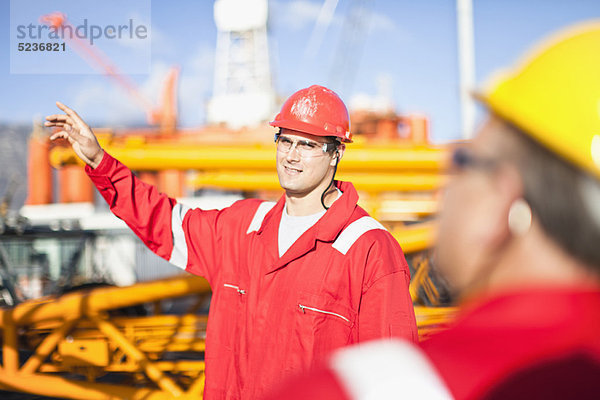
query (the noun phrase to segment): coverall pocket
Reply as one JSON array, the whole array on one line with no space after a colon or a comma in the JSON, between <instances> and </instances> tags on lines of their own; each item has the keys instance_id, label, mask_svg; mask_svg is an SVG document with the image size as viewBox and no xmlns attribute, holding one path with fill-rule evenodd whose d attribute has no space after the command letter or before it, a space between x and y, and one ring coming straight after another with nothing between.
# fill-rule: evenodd
<instances>
[{"instance_id":1,"label":"coverall pocket","mask_svg":"<svg viewBox=\"0 0 600 400\"><path fill-rule=\"evenodd\" d=\"M302 346L306 349L312 349L313 358L312 362L320 360L329 353L333 349L347 345L351 342L351 335L354 324L356 314L348 307L340 302L330 298L330 296L310 294L306 293L299 296L296 306L296 335Z\"/></svg>"},{"instance_id":2,"label":"coverall pocket","mask_svg":"<svg viewBox=\"0 0 600 400\"><path fill-rule=\"evenodd\" d=\"M244 323L245 319L246 291L237 282L233 281L233 283L226 282L221 284L218 290L214 290L211 308L215 308L214 312L218 317L220 327L220 331L224 333L219 338L215 338L223 347L233 350L237 347L235 344L239 342L240 330Z\"/></svg>"}]
</instances>

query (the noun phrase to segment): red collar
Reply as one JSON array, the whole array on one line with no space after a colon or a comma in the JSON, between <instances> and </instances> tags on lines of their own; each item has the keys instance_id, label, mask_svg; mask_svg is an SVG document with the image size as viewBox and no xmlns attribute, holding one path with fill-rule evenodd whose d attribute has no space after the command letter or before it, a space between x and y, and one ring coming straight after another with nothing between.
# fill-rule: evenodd
<instances>
[{"instance_id":1,"label":"red collar","mask_svg":"<svg viewBox=\"0 0 600 400\"><path fill-rule=\"evenodd\" d=\"M358 193L351 182L337 181L333 184L342 191L342 196L337 199L324 215L311 229L315 229L316 239L323 241L333 241L338 236L342 229L350 223L350 219L357 205L358 199ZM266 215L261 226L257 232L260 235L273 219L278 225L285 205L285 195L282 195L274 207Z\"/></svg>"},{"instance_id":2,"label":"red collar","mask_svg":"<svg viewBox=\"0 0 600 400\"><path fill-rule=\"evenodd\" d=\"M300 237L280 259L277 250L278 243L277 241L279 225L283 209L285 205L285 196L282 196L277 203L266 215L260 228L257 232L257 235L265 235L276 240L269 241L267 246L272 257L275 263L267 266L266 273L271 273L285 266L292 261L301 257L315 247L317 240L324 242L333 242L342 230L348 225L357 206L358 195L355 189L351 183L347 182L336 181L335 184L342 192L342 196L337 199L320 220Z\"/></svg>"}]
</instances>

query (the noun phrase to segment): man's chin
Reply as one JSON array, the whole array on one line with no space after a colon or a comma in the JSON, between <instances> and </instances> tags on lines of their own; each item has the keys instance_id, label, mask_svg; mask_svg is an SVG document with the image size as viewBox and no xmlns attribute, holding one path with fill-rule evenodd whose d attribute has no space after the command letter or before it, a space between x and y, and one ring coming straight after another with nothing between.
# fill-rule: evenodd
<instances>
[{"instance_id":1,"label":"man's chin","mask_svg":"<svg viewBox=\"0 0 600 400\"><path fill-rule=\"evenodd\" d=\"M282 187L288 196L292 195L297 196L303 193L304 192L295 187L291 186L287 185L289 186L282 186Z\"/></svg>"},{"instance_id":2,"label":"man's chin","mask_svg":"<svg viewBox=\"0 0 600 400\"><path fill-rule=\"evenodd\" d=\"M279 176L279 183L282 189L284 189L286 192L291 191L298 191L301 187L301 185L297 182L296 182L288 177L283 177Z\"/></svg>"},{"instance_id":3,"label":"man's chin","mask_svg":"<svg viewBox=\"0 0 600 400\"><path fill-rule=\"evenodd\" d=\"M280 182L280 185L285 192L288 197L304 197L307 193L307 192L306 188L299 185L290 184L289 182L285 183Z\"/></svg>"}]
</instances>

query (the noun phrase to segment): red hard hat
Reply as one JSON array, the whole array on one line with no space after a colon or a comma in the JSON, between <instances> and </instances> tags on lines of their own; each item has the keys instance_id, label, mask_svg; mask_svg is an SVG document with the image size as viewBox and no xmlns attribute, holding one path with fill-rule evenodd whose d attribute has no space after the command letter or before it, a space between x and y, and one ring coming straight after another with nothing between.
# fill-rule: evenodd
<instances>
[{"instance_id":1,"label":"red hard hat","mask_svg":"<svg viewBox=\"0 0 600 400\"><path fill-rule=\"evenodd\" d=\"M296 92L287 99L283 105L280 112L270 124L271 126L290 129L319 136L333 136L339 138L342 142L352 143L351 139L349 115L346 106L336 93L331 90L319 85L313 85Z\"/></svg>"}]
</instances>

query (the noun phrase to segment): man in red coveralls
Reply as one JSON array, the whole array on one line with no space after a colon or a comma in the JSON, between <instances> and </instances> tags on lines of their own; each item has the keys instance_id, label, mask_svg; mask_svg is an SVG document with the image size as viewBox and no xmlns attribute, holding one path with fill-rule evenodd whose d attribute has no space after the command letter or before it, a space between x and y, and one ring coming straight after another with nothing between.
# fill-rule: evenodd
<instances>
[{"instance_id":1,"label":"man in red coveralls","mask_svg":"<svg viewBox=\"0 0 600 400\"><path fill-rule=\"evenodd\" d=\"M48 116L46 126L63 128L51 138L66 138L85 164L87 172L115 215L124 220L152 251L183 269L206 278L213 290L206 341L206 399L254 399L289 375L304 370L339 347L375 338L400 337L413 341L417 339L415 316L408 290L410 275L401 248L388 231L357 205L358 195L352 184L334 180L337 166L351 138L347 108L332 90L316 85L298 91L287 100L271 125L279 129L276 135L276 166L280 183L285 193L277 203L248 198L222 210L190 209L137 179L133 173L101 148L89 126L72 110L60 103L58 107L66 113Z\"/></svg>"},{"instance_id":2,"label":"man in red coveralls","mask_svg":"<svg viewBox=\"0 0 600 400\"><path fill-rule=\"evenodd\" d=\"M289 384L272 397L290 399L429 399L600 398L600 20L576 26L550 38L514 68L497 77L476 96L492 114L473 141L455 150L452 160L453 176L443 199L436 255L437 266L460 300L462 309L452 326L426 340L418 347L405 342L377 342L335 353L324 368Z\"/></svg>"}]
</instances>

